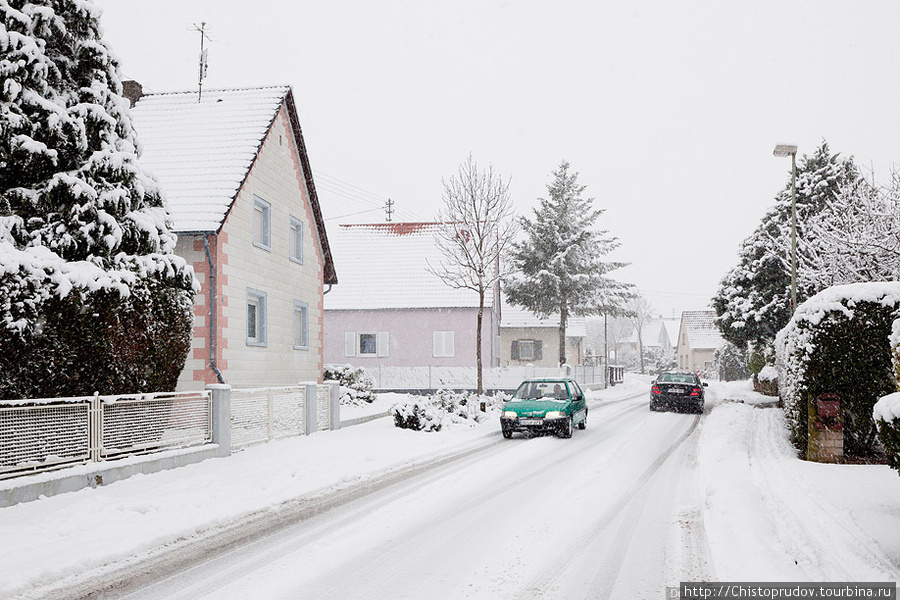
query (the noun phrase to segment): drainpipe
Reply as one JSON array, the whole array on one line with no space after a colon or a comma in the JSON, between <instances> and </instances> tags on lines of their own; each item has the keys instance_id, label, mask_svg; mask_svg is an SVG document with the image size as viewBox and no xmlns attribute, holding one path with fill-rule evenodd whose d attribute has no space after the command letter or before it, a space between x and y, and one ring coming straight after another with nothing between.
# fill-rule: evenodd
<instances>
[{"instance_id":1,"label":"drainpipe","mask_svg":"<svg viewBox=\"0 0 900 600\"><path fill-rule=\"evenodd\" d=\"M204 247L209 267L209 323L209 367L215 373L219 383L224 384L225 380L216 363L217 336L216 317L217 313L216 306L216 270L212 260L208 241L209 233L203 233L203 239Z\"/></svg>"},{"instance_id":2,"label":"drainpipe","mask_svg":"<svg viewBox=\"0 0 900 600\"><path fill-rule=\"evenodd\" d=\"M332 288L332 284L328 284L328 289L324 290L323 295L324 295L330 292Z\"/></svg>"}]
</instances>

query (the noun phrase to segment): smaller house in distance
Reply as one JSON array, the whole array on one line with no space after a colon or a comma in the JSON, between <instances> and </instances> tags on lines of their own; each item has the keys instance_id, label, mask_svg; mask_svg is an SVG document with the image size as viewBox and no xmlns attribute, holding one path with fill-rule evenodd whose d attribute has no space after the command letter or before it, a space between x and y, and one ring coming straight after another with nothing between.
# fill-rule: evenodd
<instances>
[{"instance_id":1,"label":"smaller house in distance","mask_svg":"<svg viewBox=\"0 0 900 600\"><path fill-rule=\"evenodd\" d=\"M709 374L715 374L715 351L725 343L718 328L715 323L716 313L711 309L701 311L684 311L682 314L677 346L677 361L679 370L694 372L700 371Z\"/></svg>"},{"instance_id":2,"label":"smaller house in distance","mask_svg":"<svg viewBox=\"0 0 900 600\"><path fill-rule=\"evenodd\" d=\"M559 360L559 316L540 319L525 308L503 303L500 325L500 365L505 366L521 366L530 364L540 367L557 367ZM567 323L566 334L566 355L568 364L575 366L583 365L585 340L587 335L585 319L581 317L570 317Z\"/></svg>"},{"instance_id":3,"label":"smaller house in distance","mask_svg":"<svg viewBox=\"0 0 900 600\"><path fill-rule=\"evenodd\" d=\"M331 231L334 258L341 266L341 284L325 295L325 364L350 364L371 370L380 367L474 367L476 363L476 334L478 294L471 290L450 288L442 279L429 271L429 266L438 267L442 256L434 240L439 224L430 222L387 222L372 224L343 224ZM497 365L497 341L496 296L500 292L496 290L485 298L482 335L482 360L485 368Z\"/></svg>"}]
</instances>

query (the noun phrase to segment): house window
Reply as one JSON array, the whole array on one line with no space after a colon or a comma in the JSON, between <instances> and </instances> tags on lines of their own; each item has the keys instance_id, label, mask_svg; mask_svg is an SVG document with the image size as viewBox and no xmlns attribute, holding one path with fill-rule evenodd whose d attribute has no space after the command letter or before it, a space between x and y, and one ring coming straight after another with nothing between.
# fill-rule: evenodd
<instances>
[{"instance_id":1,"label":"house window","mask_svg":"<svg viewBox=\"0 0 900 600\"><path fill-rule=\"evenodd\" d=\"M293 337L293 345L294 349L309 349L308 304L294 300Z\"/></svg>"},{"instance_id":2,"label":"house window","mask_svg":"<svg viewBox=\"0 0 900 600\"><path fill-rule=\"evenodd\" d=\"M254 195L253 214L253 244L258 247L268 250L271 248L271 207L269 203Z\"/></svg>"},{"instance_id":3,"label":"house window","mask_svg":"<svg viewBox=\"0 0 900 600\"><path fill-rule=\"evenodd\" d=\"M360 333L354 332L345 332L345 356L374 357L384 357L388 356L389 340L388 332L382 332L374 333L364 332Z\"/></svg>"},{"instance_id":4,"label":"house window","mask_svg":"<svg viewBox=\"0 0 900 600\"><path fill-rule=\"evenodd\" d=\"M455 335L453 331L433 331L433 357L451 357L455 356L455 346L454 348Z\"/></svg>"},{"instance_id":5,"label":"house window","mask_svg":"<svg viewBox=\"0 0 900 600\"><path fill-rule=\"evenodd\" d=\"M534 352L534 340L523 340L519 342L519 358L522 360L533 360L535 355Z\"/></svg>"},{"instance_id":6,"label":"house window","mask_svg":"<svg viewBox=\"0 0 900 600\"><path fill-rule=\"evenodd\" d=\"M524 361L535 360L537 361L542 360L542 340L517 340L512 342L511 351L511 359Z\"/></svg>"},{"instance_id":7,"label":"house window","mask_svg":"<svg viewBox=\"0 0 900 600\"><path fill-rule=\"evenodd\" d=\"M299 220L291 216L290 223L290 260L302 264L303 262L303 223Z\"/></svg>"},{"instance_id":8,"label":"house window","mask_svg":"<svg viewBox=\"0 0 900 600\"><path fill-rule=\"evenodd\" d=\"M266 293L251 289L247 289L247 345L266 346L266 310L267 298Z\"/></svg>"},{"instance_id":9,"label":"house window","mask_svg":"<svg viewBox=\"0 0 900 600\"><path fill-rule=\"evenodd\" d=\"M377 335L374 333L360 333L358 340L358 356L377 356Z\"/></svg>"}]
</instances>

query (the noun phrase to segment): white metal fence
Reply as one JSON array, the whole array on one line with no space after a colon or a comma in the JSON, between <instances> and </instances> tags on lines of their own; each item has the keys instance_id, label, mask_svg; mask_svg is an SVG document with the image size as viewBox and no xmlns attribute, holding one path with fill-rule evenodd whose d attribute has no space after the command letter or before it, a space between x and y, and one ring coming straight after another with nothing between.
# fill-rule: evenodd
<instances>
[{"instance_id":1,"label":"white metal fence","mask_svg":"<svg viewBox=\"0 0 900 600\"><path fill-rule=\"evenodd\" d=\"M476 389L476 367L389 367L377 366L365 368L366 374L374 380L376 389L436 389L440 388L459 389ZM515 389L525 378L571 376L582 385L602 384L604 380L604 368L600 366L537 367L529 366L483 368L483 388L488 389Z\"/></svg>"},{"instance_id":2,"label":"white metal fence","mask_svg":"<svg viewBox=\"0 0 900 600\"><path fill-rule=\"evenodd\" d=\"M211 439L211 406L209 392L144 394L7 401L0 401L0 479L64 466L173 448L179 448L209 443Z\"/></svg>"},{"instance_id":3,"label":"white metal fence","mask_svg":"<svg viewBox=\"0 0 900 600\"><path fill-rule=\"evenodd\" d=\"M302 386L247 389L231 389L231 448L239 448L254 444L301 434L306 430L306 388Z\"/></svg>"}]
</instances>

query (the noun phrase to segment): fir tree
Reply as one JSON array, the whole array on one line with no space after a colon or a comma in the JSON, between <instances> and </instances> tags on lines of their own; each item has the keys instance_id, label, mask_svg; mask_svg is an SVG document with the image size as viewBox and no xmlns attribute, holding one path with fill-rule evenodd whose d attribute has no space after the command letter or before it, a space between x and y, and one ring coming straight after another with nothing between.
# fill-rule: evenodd
<instances>
[{"instance_id":1,"label":"fir tree","mask_svg":"<svg viewBox=\"0 0 900 600\"><path fill-rule=\"evenodd\" d=\"M792 195L789 174L786 186L776 197L776 204L766 214L755 231L743 243L739 253L738 265L725 276L712 303L718 315L717 321L724 338L740 348L747 348L748 343L762 347L772 343L777 332L785 326L791 317L790 295L791 281L791 207ZM859 174L852 158L843 158L838 154L832 154L827 143L823 142L811 156L804 156L798 163L796 200L798 240L808 240L813 234L811 224L816 216L834 203L843 186L856 180ZM798 303L820 291L813 278L798 272Z\"/></svg>"},{"instance_id":2,"label":"fir tree","mask_svg":"<svg viewBox=\"0 0 900 600\"><path fill-rule=\"evenodd\" d=\"M568 162L563 161L553 174L554 180L548 185L549 199L539 198L540 207L534 210L534 220L519 219L525 239L513 244L510 256L514 273L504 280L504 289L510 303L527 308L540 318L559 315L559 363L566 363L565 335L569 317L602 314L618 314L625 303L633 296L628 285L613 280L607 275L626 264L602 260L605 256L619 245L617 238L608 235L608 230L596 231L593 226L604 211L593 207L594 198L583 198L585 187L577 182L578 173L570 173Z\"/></svg>"},{"instance_id":3,"label":"fir tree","mask_svg":"<svg viewBox=\"0 0 900 600\"><path fill-rule=\"evenodd\" d=\"M170 228L158 185L137 166L138 145L122 90L118 65L101 37L100 10L87 0L0 0L0 273L0 398L81 395L98 391L105 394L173 389L191 343L193 273L183 260L173 254L176 239Z\"/></svg>"}]
</instances>

